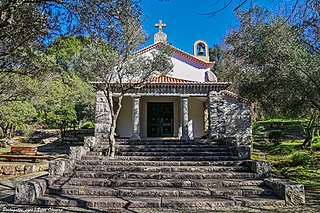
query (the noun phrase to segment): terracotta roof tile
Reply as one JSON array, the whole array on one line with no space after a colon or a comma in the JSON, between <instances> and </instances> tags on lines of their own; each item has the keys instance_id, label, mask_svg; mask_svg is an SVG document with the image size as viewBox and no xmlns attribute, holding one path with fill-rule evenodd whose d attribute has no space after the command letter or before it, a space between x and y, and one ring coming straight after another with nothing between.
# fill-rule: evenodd
<instances>
[{"instance_id":1,"label":"terracotta roof tile","mask_svg":"<svg viewBox=\"0 0 320 213\"><path fill-rule=\"evenodd\" d=\"M194 81L182 79L166 76L160 75L162 76L158 76L150 80L152 81L149 82L154 83L186 83L197 82L195 81Z\"/></svg>"}]
</instances>

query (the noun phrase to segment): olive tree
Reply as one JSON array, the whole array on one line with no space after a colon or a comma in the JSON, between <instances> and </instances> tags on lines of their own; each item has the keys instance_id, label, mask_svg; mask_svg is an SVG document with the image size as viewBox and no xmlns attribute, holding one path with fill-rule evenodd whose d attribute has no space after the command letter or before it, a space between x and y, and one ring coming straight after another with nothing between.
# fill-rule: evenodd
<instances>
[{"instance_id":1,"label":"olive tree","mask_svg":"<svg viewBox=\"0 0 320 213\"><path fill-rule=\"evenodd\" d=\"M108 156L114 156L115 152L115 134L117 121L122 105L122 100L125 94L132 88L146 84L156 75L166 75L172 68L172 64L170 58L170 48L165 44L159 44L157 50L153 51L151 55L147 56L134 51L145 41L145 36L140 24L139 20L132 19L130 20L125 20L121 23L122 27L121 33L118 38L114 39L115 43L107 43L102 40L96 40L87 47L83 51L79 57L76 69L80 71L83 77L91 81L97 82L96 86L98 90L101 90L106 98L109 105L111 120L111 125L109 130L110 134L105 140L109 140L109 145ZM118 93L117 96L113 96L114 91Z\"/></svg>"}]
</instances>

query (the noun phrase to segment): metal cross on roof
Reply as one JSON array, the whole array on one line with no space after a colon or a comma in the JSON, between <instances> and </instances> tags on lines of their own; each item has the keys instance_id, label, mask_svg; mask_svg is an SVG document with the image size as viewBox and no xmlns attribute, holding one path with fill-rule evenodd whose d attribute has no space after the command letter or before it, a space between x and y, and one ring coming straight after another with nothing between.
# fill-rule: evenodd
<instances>
[{"instance_id":1,"label":"metal cross on roof","mask_svg":"<svg viewBox=\"0 0 320 213\"><path fill-rule=\"evenodd\" d=\"M166 28L166 24L163 24L161 19L160 21L159 19L159 23L154 25L156 26L155 27L159 28L159 32L162 32L162 28Z\"/></svg>"}]
</instances>

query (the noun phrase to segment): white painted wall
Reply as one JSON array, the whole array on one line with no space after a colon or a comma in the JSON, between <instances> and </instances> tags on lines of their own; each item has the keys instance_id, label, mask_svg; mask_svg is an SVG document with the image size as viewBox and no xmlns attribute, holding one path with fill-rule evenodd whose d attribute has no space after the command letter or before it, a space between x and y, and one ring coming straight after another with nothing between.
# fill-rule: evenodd
<instances>
[{"instance_id":1,"label":"white painted wall","mask_svg":"<svg viewBox=\"0 0 320 213\"><path fill-rule=\"evenodd\" d=\"M173 56L171 57L174 67L173 66L173 71L169 74L168 75L176 78L201 82L205 82L205 72L210 70L211 69L207 67L203 67L196 63L179 55L180 54L173 53Z\"/></svg>"},{"instance_id":2,"label":"white painted wall","mask_svg":"<svg viewBox=\"0 0 320 213\"><path fill-rule=\"evenodd\" d=\"M123 105L118 118L117 125L117 129L116 131L118 136L127 138L132 136L132 112L133 104L132 97L130 96L125 96L122 101L122 105Z\"/></svg>"},{"instance_id":3,"label":"white painted wall","mask_svg":"<svg viewBox=\"0 0 320 213\"><path fill-rule=\"evenodd\" d=\"M205 72L210 70L210 67L206 67L199 64L193 61L174 52L173 53L171 58L173 65L173 70L167 75L169 76L177 78L182 79L200 82L205 82ZM146 57L152 57L152 52L158 50L152 50L143 54Z\"/></svg>"},{"instance_id":4,"label":"white painted wall","mask_svg":"<svg viewBox=\"0 0 320 213\"><path fill-rule=\"evenodd\" d=\"M204 127L204 112L203 101L202 99L193 97L189 97L188 100L188 105L189 123L189 137L192 136L191 132L193 132L193 137L195 138L199 138L205 134ZM191 130L190 128L191 126L192 128Z\"/></svg>"}]
</instances>

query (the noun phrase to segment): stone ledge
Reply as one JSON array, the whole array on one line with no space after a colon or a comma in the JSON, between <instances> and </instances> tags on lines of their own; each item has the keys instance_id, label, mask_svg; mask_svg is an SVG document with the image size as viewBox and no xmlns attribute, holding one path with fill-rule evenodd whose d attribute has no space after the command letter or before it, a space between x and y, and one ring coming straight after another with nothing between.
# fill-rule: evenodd
<instances>
[{"instance_id":1,"label":"stone ledge","mask_svg":"<svg viewBox=\"0 0 320 213\"><path fill-rule=\"evenodd\" d=\"M269 187L272 188L273 192L282 199L284 199L286 203L286 205L295 205L304 204L305 202L305 196L304 185L295 183L287 180L270 178L264 180L264 184Z\"/></svg>"},{"instance_id":2,"label":"stone ledge","mask_svg":"<svg viewBox=\"0 0 320 213\"><path fill-rule=\"evenodd\" d=\"M45 193L48 184L46 179L33 179L35 180L28 181L18 182L16 186L14 200L14 204L36 204L36 200Z\"/></svg>"},{"instance_id":3,"label":"stone ledge","mask_svg":"<svg viewBox=\"0 0 320 213\"><path fill-rule=\"evenodd\" d=\"M84 156L89 150L90 152L90 148L89 147L79 146L77 147L70 147L69 152L69 159L76 160L81 160L82 156Z\"/></svg>"},{"instance_id":4,"label":"stone ledge","mask_svg":"<svg viewBox=\"0 0 320 213\"><path fill-rule=\"evenodd\" d=\"M225 145L225 147L229 149L232 155L239 157L239 160L247 160L251 159L251 149L250 145L245 145L239 144L237 143L237 139L234 137L226 137L222 139L221 139L220 143Z\"/></svg>"},{"instance_id":5,"label":"stone ledge","mask_svg":"<svg viewBox=\"0 0 320 213\"><path fill-rule=\"evenodd\" d=\"M244 161L243 162L241 165L246 166L251 170L249 171L259 174L261 177L266 178L271 177L271 163L270 163L266 161L248 160Z\"/></svg>"},{"instance_id":6,"label":"stone ledge","mask_svg":"<svg viewBox=\"0 0 320 213\"><path fill-rule=\"evenodd\" d=\"M95 147L97 143L95 142L97 141L95 137L93 136L88 136L84 137L84 147L87 147L91 149L91 150Z\"/></svg>"},{"instance_id":7,"label":"stone ledge","mask_svg":"<svg viewBox=\"0 0 320 213\"><path fill-rule=\"evenodd\" d=\"M19 175L32 173L36 172L40 172L45 170L48 169L48 164L35 165L29 164L19 164L7 163L5 164L0 164L0 175Z\"/></svg>"},{"instance_id":8,"label":"stone ledge","mask_svg":"<svg viewBox=\"0 0 320 213\"><path fill-rule=\"evenodd\" d=\"M74 165L74 161L69 159L57 159L55 160L50 162L49 165L49 176L55 177L56 176L61 176L65 173L72 171L73 171Z\"/></svg>"}]
</instances>

